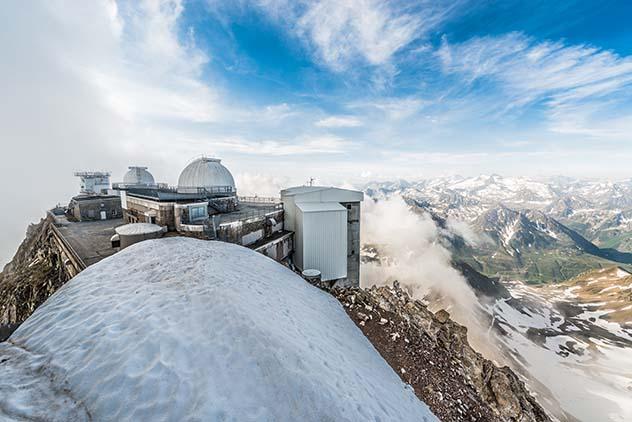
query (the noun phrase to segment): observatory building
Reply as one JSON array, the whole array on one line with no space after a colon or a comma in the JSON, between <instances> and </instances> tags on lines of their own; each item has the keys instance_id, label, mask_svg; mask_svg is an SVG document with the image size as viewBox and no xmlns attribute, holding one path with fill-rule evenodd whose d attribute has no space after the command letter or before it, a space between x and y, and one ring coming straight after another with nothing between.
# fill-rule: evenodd
<instances>
[{"instance_id":1,"label":"observatory building","mask_svg":"<svg viewBox=\"0 0 632 422\"><path fill-rule=\"evenodd\" d=\"M220 159L201 157L188 164L180 174L177 187L170 187L165 184L156 184L152 175L148 172L146 167L131 167L125 176L124 182L114 186L120 193L125 222L130 223L144 222L165 226L172 231L203 231L203 225L213 215L237 211L238 202L234 179L229 170L221 164ZM187 227L191 225L197 225L200 227Z\"/></svg>"},{"instance_id":2,"label":"observatory building","mask_svg":"<svg viewBox=\"0 0 632 422\"><path fill-rule=\"evenodd\" d=\"M75 176L80 178L80 193L72 198L68 207L69 214L77 221L104 220L121 218L122 214L121 203L119 196L108 193L110 189L110 172L89 172L85 171L73 173Z\"/></svg>"},{"instance_id":3,"label":"observatory building","mask_svg":"<svg viewBox=\"0 0 632 422\"><path fill-rule=\"evenodd\" d=\"M123 183L118 185L133 188L148 188L157 187L154 178L151 173L147 171L148 167L136 166L130 166L123 179Z\"/></svg>"},{"instance_id":4,"label":"observatory building","mask_svg":"<svg viewBox=\"0 0 632 422\"><path fill-rule=\"evenodd\" d=\"M189 194L203 194L207 197L226 196L231 196L236 195L236 191L234 179L229 170L221 164L221 159L202 157L193 161L184 168L179 176L177 189L178 193Z\"/></svg>"},{"instance_id":5,"label":"observatory building","mask_svg":"<svg viewBox=\"0 0 632 422\"><path fill-rule=\"evenodd\" d=\"M65 212L70 221L111 220L108 250L123 248L138 241L155 237L176 235L223 241L248 247L278 261L284 261L291 267L326 282L358 286L360 278L360 212L364 194L358 191L322 186L300 186L282 190L279 198L240 197L232 173L218 158L200 157L187 164L180 174L176 186L158 183L146 166L130 166L120 183L114 183L110 189L109 172L83 172L75 174L81 178L81 193L73 198ZM91 250L87 250L82 260L108 255L100 243ZM85 236L95 237L90 225L69 225L64 230L91 233ZM108 222L100 222L98 233L103 234Z\"/></svg>"}]
</instances>

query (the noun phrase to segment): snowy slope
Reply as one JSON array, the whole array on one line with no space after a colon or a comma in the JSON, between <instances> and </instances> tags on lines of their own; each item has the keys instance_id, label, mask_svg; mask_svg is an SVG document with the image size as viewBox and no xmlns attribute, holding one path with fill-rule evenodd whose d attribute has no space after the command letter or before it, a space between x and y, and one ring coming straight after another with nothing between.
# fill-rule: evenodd
<instances>
[{"instance_id":1,"label":"snowy slope","mask_svg":"<svg viewBox=\"0 0 632 422\"><path fill-rule=\"evenodd\" d=\"M632 402L630 394L632 387L632 321L612 320L614 310L605 302L591 302L591 297L583 296L582 291L592 286L584 286L580 284L594 282L601 288L606 283L605 276L620 279L617 285L627 289L629 273L623 271L617 274L616 269L601 270L594 280L590 278L537 288L518 281L505 284L512 296L486 305L496 330L490 330L501 349L510 355L511 366L519 372L529 374L531 388L537 392L540 403L551 411L556 408L555 401L570 416L561 420L625 422L632 420ZM619 309L620 315L625 317L625 310Z\"/></svg>"},{"instance_id":2,"label":"snowy slope","mask_svg":"<svg viewBox=\"0 0 632 422\"><path fill-rule=\"evenodd\" d=\"M286 268L261 255L235 245L182 238L170 238L139 243L85 270L53 295L4 343L0 343L0 419L92 420L319 421L404 421L437 420L426 407L392 370L344 312L337 300L313 287Z\"/></svg>"}]
</instances>

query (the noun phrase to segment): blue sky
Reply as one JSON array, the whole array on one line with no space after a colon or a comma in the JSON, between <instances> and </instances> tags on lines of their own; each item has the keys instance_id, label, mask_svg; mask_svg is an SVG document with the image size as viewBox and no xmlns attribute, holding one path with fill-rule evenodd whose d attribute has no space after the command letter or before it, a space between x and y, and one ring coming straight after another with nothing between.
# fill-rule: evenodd
<instances>
[{"instance_id":1,"label":"blue sky","mask_svg":"<svg viewBox=\"0 0 632 422\"><path fill-rule=\"evenodd\" d=\"M315 175L327 170L326 164L348 168L345 177L417 177L458 172L463 174L485 172L537 174L569 173L574 175L626 177L632 125L632 34L628 22L632 17L632 3L623 1L588 2L512 1L458 2L298 1L269 0L248 2L197 1L183 4L177 19L177 37L205 56L198 78L221 96L224 108L250 109L251 114L238 121L228 118L200 124L199 131L217 154L277 163L290 157L313 166Z\"/></svg>"},{"instance_id":2,"label":"blue sky","mask_svg":"<svg viewBox=\"0 0 632 422\"><path fill-rule=\"evenodd\" d=\"M188 161L201 154L218 156L232 170L242 194L276 194L279 188L316 178L320 184L357 185L373 180L490 173L531 176L560 175L617 179L629 178L632 155L632 1L516 1L238 0L97 0L74 2L63 0L34 0L26 2L4 2L0 16L0 91L0 123L3 152L0 156L0 211L4 240L13 246L0 249L0 263L6 260L22 237L26 223L36 221L51 204L67 202L79 187L72 173L77 170L110 170L114 181L120 180L129 165L147 165L157 180L173 184Z\"/></svg>"},{"instance_id":3,"label":"blue sky","mask_svg":"<svg viewBox=\"0 0 632 422\"><path fill-rule=\"evenodd\" d=\"M95 0L70 7L63 0L35 1L22 6L6 5L0 39L7 54L0 76L16 100L4 102L4 132L23 141L16 142L5 167L19 172L21 159L35 149L57 159L56 169L41 165L51 172L70 174L72 169L101 168L113 170L113 178L120 177L129 163L149 166L159 179L173 184L186 161L199 154L221 156L238 176L277 178L299 182L314 177L324 183L362 183L373 179L420 178L451 174L562 175L627 179L632 155L632 52L631 1L521 1L235 0ZM75 155L61 155L59 146L75 150Z\"/></svg>"}]
</instances>

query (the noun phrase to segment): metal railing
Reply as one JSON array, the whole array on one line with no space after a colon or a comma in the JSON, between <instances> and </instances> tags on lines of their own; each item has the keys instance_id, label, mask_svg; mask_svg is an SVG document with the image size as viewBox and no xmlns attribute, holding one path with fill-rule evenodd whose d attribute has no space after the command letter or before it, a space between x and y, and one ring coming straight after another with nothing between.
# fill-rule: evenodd
<instances>
[{"instance_id":1,"label":"metal railing","mask_svg":"<svg viewBox=\"0 0 632 422\"><path fill-rule=\"evenodd\" d=\"M280 198L272 197L249 196L238 196L239 203L240 202L245 203L268 204L272 205L276 204L280 204L281 202Z\"/></svg>"},{"instance_id":2,"label":"metal railing","mask_svg":"<svg viewBox=\"0 0 632 422\"><path fill-rule=\"evenodd\" d=\"M230 215L234 213L221 214L217 214L214 216L211 216L211 220L214 217L216 218L216 223L220 226L233 224L267 216L267 215L275 213L284 210L280 203L276 205L269 207L254 208L246 211L239 211L240 214L238 218L235 218Z\"/></svg>"}]
</instances>

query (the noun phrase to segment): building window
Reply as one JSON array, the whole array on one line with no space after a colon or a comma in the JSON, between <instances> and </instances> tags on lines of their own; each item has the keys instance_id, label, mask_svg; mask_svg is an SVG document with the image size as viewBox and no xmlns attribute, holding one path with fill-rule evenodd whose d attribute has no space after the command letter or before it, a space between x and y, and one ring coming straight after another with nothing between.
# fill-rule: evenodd
<instances>
[{"instance_id":1,"label":"building window","mask_svg":"<svg viewBox=\"0 0 632 422\"><path fill-rule=\"evenodd\" d=\"M191 206L193 207L189 207L189 217L190 221L193 221L207 218L207 213L206 206Z\"/></svg>"}]
</instances>

